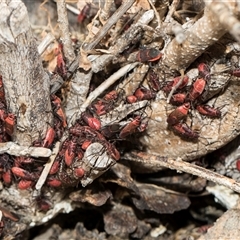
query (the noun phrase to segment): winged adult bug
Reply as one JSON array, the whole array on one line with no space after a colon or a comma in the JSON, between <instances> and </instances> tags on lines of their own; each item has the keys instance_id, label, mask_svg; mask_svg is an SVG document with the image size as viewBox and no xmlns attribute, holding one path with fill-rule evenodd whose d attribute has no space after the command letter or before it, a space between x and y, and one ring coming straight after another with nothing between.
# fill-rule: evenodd
<instances>
[{"instance_id":1,"label":"winged adult bug","mask_svg":"<svg viewBox=\"0 0 240 240\"><path fill-rule=\"evenodd\" d=\"M43 141L42 146L47 148L51 146L54 140L55 136L55 131L51 126L47 131L45 138Z\"/></svg>"},{"instance_id":2,"label":"winged adult bug","mask_svg":"<svg viewBox=\"0 0 240 240\"><path fill-rule=\"evenodd\" d=\"M148 84L151 90L156 91L154 92L158 92L161 88L161 84L160 83L158 74L156 73L151 69L150 70L148 76Z\"/></svg>"},{"instance_id":3,"label":"winged adult bug","mask_svg":"<svg viewBox=\"0 0 240 240\"><path fill-rule=\"evenodd\" d=\"M63 54L63 46L60 42L58 45L58 47L55 51L57 56L57 65L54 71L55 72L57 73L64 78L65 76L66 78L67 72L66 65Z\"/></svg>"},{"instance_id":4,"label":"winged adult bug","mask_svg":"<svg viewBox=\"0 0 240 240\"><path fill-rule=\"evenodd\" d=\"M220 118L221 116L221 111L218 109L212 107L208 105L197 105L196 108L200 114L213 118Z\"/></svg>"},{"instance_id":5,"label":"winged adult bug","mask_svg":"<svg viewBox=\"0 0 240 240\"><path fill-rule=\"evenodd\" d=\"M46 183L48 186L53 187L60 187L62 184L63 183L59 180L55 178L49 178Z\"/></svg>"},{"instance_id":6,"label":"winged adult bug","mask_svg":"<svg viewBox=\"0 0 240 240\"><path fill-rule=\"evenodd\" d=\"M89 3L87 3L83 8L77 18L77 20L79 23L83 23L84 20L88 17L89 17L90 12L91 8L91 4Z\"/></svg>"},{"instance_id":7,"label":"winged adult bug","mask_svg":"<svg viewBox=\"0 0 240 240\"><path fill-rule=\"evenodd\" d=\"M0 76L0 101L3 103L5 103L5 95L3 83L2 78L2 76Z\"/></svg>"},{"instance_id":8,"label":"winged adult bug","mask_svg":"<svg viewBox=\"0 0 240 240\"><path fill-rule=\"evenodd\" d=\"M171 97L170 102L172 105L181 105L185 102L186 98L186 94L182 93L177 93L175 94Z\"/></svg>"},{"instance_id":9,"label":"winged adult bug","mask_svg":"<svg viewBox=\"0 0 240 240\"><path fill-rule=\"evenodd\" d=\"M196 100L203 92L205 89L206 84L206 80L202 78L198 78L193 84L188 96L188 100L192 101L192 102Z\"/></svg>"},{"instance_id":10,"label":"winged adult bug","mask_svg":"<svg viewBox=\"0 0 240 240\"><path fill-rule=\"evenodd\" d=\"M46 212L51 208L51 204L48 200L47 198L42 195L40 195L38 196L34 199L39 210L40 211Z\"/></svg>"},{"instance_id":11,"label":"winged adult bug","mask_svg":"<svg viewBox=\"0 0 240 240\"><path fill-rule=\"evenodd\" d=\"M11 169L9 169L5 170L2 174L2 178L5 184L10 184L12 181L12 174L10 170Z\"/></svg>"},{"instance_id":12,"label":"winged adult bug","mask_svg":"<svg viewBox=\"0 0 240 240\"><path fill-rule=\"evenodd\" d=\"M84 150L86 150L92 142L93 141L87 140L85 140L82 145L81 148Z\"/></svg>"},{"instance_id":13,"label":"winged adult bug","mask_svg":"<svg viewBox=\"0 0 240 240\"><path fill-rule=\"evenodd\" d=\"M109 92L102 98L106 101L116 100L118 98L118 94L116 90L113 90Z\"/></svg>"},{"instance_id":14,"label":"winged adult bug","mask_svg":"<svg viewBox=\"0 0 240 240\"><path fill-rule=\"evenodd\" d=\"M8 115L6 111L6 108L4 103L2 102L0 102L0 119L4 122Z\"/></svg>"},{"instance_id":15,"label":"winged adult bug","mask_svg":"<svg viewBox=\"0 0 240 240\"><path fill-rule=\"evenodd\" d=\"M77 137L74 137L70 140L66 140L68 141L67 146L64 157L65 157L65 162L67 166L70 166L72 164L73 160L76 155L77 141Z\"/></svg>"},{"instance_id":16,"label":"winged adult bug","mask_svg":"<svg viewBox=\"0 0 240 240\"><path fill-rule=\"evenodd\" d=\"M138 101L146 100L150 100L155 98L156 97L156 93L148 89L143 87L139 87L139 89L138 87L134 93L134 97L135 95Z\"/></svg>"},{"instance_id":17,"label":"winged adult bug","mask_svg":"<svg viewBox=\"0 0 240 240\"><path fill-rule=\"evenodd\" d=\"M236 163L236 167L239 172L240 170L240 159L237 159Z\"/></svg>"},{"instance_id":18,"label":"winged adult bug","mask_svg":"<svg viewBox=\"0 0 240 240\"><path fill-rule=\"evenodd\" d=\"M199 76L203 78L208 81L208 79L209 81L211 77L210 73L210 69L208 65L204 63L200 63L198 66Z\"/></svg>"},{"instance_id":19,"label":"winged adult bug","mask_svg":"<svg viewBox=\"0 0 240 240\"><path fill-rule=\"evenodd\" d=\"M152 62L155 61L159 60L162 56L163 54L158 50L154 48L149 48L151 49L142 49L138 51L137 56L137 61L138 61L142 63Z\"/></svg>"},{"instance_id":20,"label":"winged adult bug","mask_svg":"<svg viewBox=\"0 0 240 240\"><path fill-rule=\"evenodd\" d=\"M14 114L10 113L9 113L5 119L4 122L4 126L5 130L7 133L8 134L11 136L12 135L14 131L14 127L16 123L16 118Z\"/></svg>"},{"instance_id":21,"label":"winged adult bug","mask_svg":"<svg viewBox=\"0 0 240 240\"><path fill-rule=\"evenodd\" d=\"M188 127L187 124L183 123L184 124L180 123L177 123L179 124L176 124L172 126L171 127L176 134L184 138L191 140L197 140L199 138L199 134L191 129L191 128Z\"/></svg>"},{"instance_id":22,"label":"winged adult bug","mask_svg":"<svg viewBox=\"0 0 240 240\"><path fill-rule=\"evenodd\" d=\"M61 120L64 128L67 126L66 116L65 115L61 106L61 99L59 98L55 95L51 95L51 100L54 107L53 106L54 112L55 114L56 112L57 117Z\"/></svg>"},{"instance_id":23,"label":"winged adult bug","mask_svg":"<svg viewBox=\"0 0 240 240\"><path fill-rule=\"evenodd\" d=\"M104 127L101 129L101 133L107 138L111 138L117 134L120 130L121 128L119 124L117 123L113 123L115 124L108 125Z\"/></svg>"},{"instance_id":24,"label":"winged adult bug","mask_svg":"<svg viewBox=\"0 0 240 240\"><path fill-rule=\"evenodd\" d=\"M169 114L167 118L167 123L172 126L173 125L177 124L179 123L187 117L188 112L190 108L190 103L188 102L189 103L184 103L184 104L178 107Z\"/></svg>"},{"instance_id":25,"label":"winged adult bug","mask_svg":"<svg viewBox=\"0 0 240 240\"><path fill-rule=\"evenodd\" d=\"M90 127L95 130L100 130L101 126L101 122L96 118L88 111L86 111L82 113L81 116L84 122Z\"/></svg>"},{"instance_id":26,"label":"winged adult bug","mask_svg":"<svg viewBox=\"0 0 240 240\"><path fill-rule=\"evenodd\" d=\"M23 190L25 190L31 188L33 186L34 182L30 180L21 179L18 184L18 189Z\"/></svg>"},{"instance_id":27,"label":"winged adult bug","mask_svg":"<svg viewBox=\"0 0 240 240\"><path fill-rule=\"evenodd\" d=\"M36 180L38 177L38 175L34 173L30 173L30 172L19 167L12 167L11 170L14 175L19 177L25 180Z\"/></svg>"},{"instance_id":28,"label":"winged adult bug","mask_svg":"<svg viewBox=\"0 0 240 240\"><path fill-rule=\"evenodd\" d=\"M113 109L114 101L118 98L118 94L116 90L115 90L108 92L103 98L96 101L91 104L88 109L91 111L95 112L98 116L105 114L111 110Z\"/></svg>"},{"instance_id":29,"label":"winged adult bug","mask_svg":"<svg viewBox=\"0 0 240 240\"><path fill-rule=\"evenodd\" d=\"M181 76L176 77L171 81L166 84L162 89L165 93L170 93L173 87L174 87L178 84L181 79L182 79L182 80L181 84L176 88L178 89L182 89L188 84L189 78L186 74L183 78L183 80Z\"/></svg>"},{"instance_id":30,"label":"winged adult bug","mask_svg":"<svg viewBox=\"0 0 240 240\"><path fill-rule=\"evenodd\" d=\"M126 136L130 135L135 132L140 125L141 121L141 116L136 116L130 123L126 124L120 132L119 137L120 138L122 139L128 137Z\"/></svg>"}]
</instances>

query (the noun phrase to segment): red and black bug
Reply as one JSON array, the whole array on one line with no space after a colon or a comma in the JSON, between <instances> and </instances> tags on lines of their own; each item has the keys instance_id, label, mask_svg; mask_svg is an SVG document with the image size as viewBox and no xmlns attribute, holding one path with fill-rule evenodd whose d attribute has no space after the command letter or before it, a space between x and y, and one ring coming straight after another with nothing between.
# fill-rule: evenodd
<instances>
[{"instance_id":1,"label":"red and black bug","mask_svg":"<svg viewBox=\"0 0 240 240\"><path fill-rule=\"evenodd\" d=\"M148 84L151 90L156 91L154 92L158 92L161 88L161 84L160 83L158 74L153 71L153 69L150 69L149 73L148 74Z\"/></svg>"},{"instance_id":2,"label":"red and black bug","mask_svg":"<svg viewBox=\"0 0 240 240\"><path fill-rule=\"evenodd\" d=\"M65 158L65 162L67 166L70 166L72 164L73 160L76 155L77 141L77 137L72 137L72 139L70 140L65 140L68 141L66 145L67 145L67 146L64 157Z\"/></svg>"},{"instance_id":3,"label":"red and black bug","mask_svg":"<svg viewBox=\"0 0 240 240\"><path fill-rule=\"evenodd\" d=\"M198 78L193 84L192 88L189 93L188 98L188 100L192 102L196 100L203 92L205 89L206 84L206 80L202 78Z\"/></svg>"},{"instance_id":4,"label":"red and black bug","mask_svg":"<svg viewBox=\"0 0 240 240\"><path fill-rule=\"evenodd\" d=\"M138 87L134 93L134 97L135 95L138 101L146 100L150 100L155 98L156 97L156 93L148 89L143 87L139 87L139 89Z\"/></svg>"},{"instance_id":5,"label":"red and black bug","mask_svg":"<svg viewBox=\"0 0 240 240\"><path fill-rule=\"evenodd\" d=\"M81 116L82 120L90 127L95 130L100 130L101 126L101 122L96 118L88 111L86 111L82 113Z\"/></svg>"},{"instance_id":6,"label":"red and black bug","mask_svg":"<svg viewBox=\"0 0 240 240\"><path fill-rule=\"evenodd\" d=\"M185 102L186 98L186 94L182 93L177 93L175 94L171 97L170 102L172 105L181 105Z\"/></svg>"},{"instance_id":7,"label":"red and black bug","mask_svg":"<svg viewBox=\"0 0 240 240\"><path fill-rule=\"evenodd\" d=\"M4 122L4 126L5 130L7 133L7 134L11 136L12 135L14 131L14 127L16 123L16 118L14 114L10 113L9 113L5 119Z\"/></svg>"},{"instance_id":8,"label":"red and black bug","mask_svg":"<svg viewBox=\"0 0 240 240\"><path fill-rule=\"evenodd\" d=\"M49 148L52 144L54 140L55 136L55 131L51 126L47 131L46 135L44 141L43 139L42 147Z\"/></svg>"},{"instance_id":9,"label":"red and black bug","mask_svg":"<svg viewBox=\"0 0 240 240\"><path fill-rule=\"evenodd\" d=\"M51 95L51 99L53 106L54 113L55 113L57 117L61 120L61 121L62 122L64 129L67 125L66 117L63 110L61 106L61 99L59 98L55 95Z\"/></svg>"},{"instance_id":10,"label":"red and black bug","mask_svg":"<svg viewBox=\"0 0 240 240\"><path fill-rule=\"evenodd\" d=\"M220 118L221 116L221 111L218 109L212 107L208 105L197 105L196 108L200 114L213 118Z\"/></svg>"},{"instance_id":11,"label":"red and black bug","mask_svg":"<svg viewBox=\"0 0 240 240\"><path fill-rule=\"evenodd\" d=\"M179 77L176 77L171 81L166 84L162 89L165 93L170 93L173 87L174 87L178 84L181 79L181 76L177 76ZM178 89L182 89L188 84L189 78L187 75L185 75L182 80L181 84L178 86L176 90Z\"/></svg>"},{"instance_id":12,"label":"red and black bug","mask_svg":"<svg viewBox=\"0 0 240 240\"><path fill-rule=\"evenodd\" d=\"M204 63L200 63L198 66L199 75L202 79L203 78L208 81L208 79L209 81L211 77L210 73L210 69L208 65Z\"/></svg>"},{"instance_id":13,"label":"red and black bug","mask_svg":"<svg viewBox=\"0 0 240 240\"><path fill-rule=\"evenodd\" d=\"M169 114L167 118L167 123L172 126L173 125L177 124L179 123L187 117L188 112L190 108L190 103L188 102L189 103L184 103L184 104L178 107Z\"/></svg>"},{"instance_id":14,"label":"red and black bug","mask_svg":"<svg viewBox=\"0 0 240 240\"><path fill-rule=\"evenodd\" d=\"M108 92L103 98L93 102L88 108L90 111L95 113L99 116L106 114L108 112L113 109L115 101L117 100L118 96L118 94L116 90L115 90Z\"/></svg>"},{"instance_id":15,"label":"red and black bug","mask_svg":"<svg viewBox=\"0 0 240 240\"><path fill-rule=\"evenodd\" d=\"M191 129L191 128L188 127L187 124L183 123L179 123L177 124L176 124L172 126L171 127L176 134L186 139L193 140L197 140L199 138L199 134Z\"/></svg>"},{"instance_id":16,"label":"red and black bug","mask_svg":"<svg viewBox=\"0 0 240 240\"><path fill-rule=\"evenodd\" d=\"M87 3L83 8L77 18L77 20L79 23L83 23L84 20L88 17L89 17L91 9L91 4L89 3Z\"/></svg>"},{"instance_id":17,"label":"red and black bug","mask_svg":"<svg viewBox=\"0 0 240 240\"><path fill-rule=\"evenodd\" d=\"M144 63L157 61L158 60L161 58L163 54L158 50L154 48L149 48L151 49L142 49L138 51L137 56L137 61Z\"/></svg>"},{"instance_id":18,"label":"red and black bug","mask_svg":"<svg viewBox=\"0 0 240 240\"><path fill-rule=\"evenodd\" d=\"M115 124L108 125L104 127L101 129L101 133L107 138L111 138L115 136L116 136L116 135L120 130L121 129L119 124L117 123Z\"/></svg>"},{"instance_id":19,"label":"red and black bug","mask_svg":"<svg viewBox=\"0 0 240 240\"><path fill-rule=\"evenodd\" d=\"M124 126L122 130L120 131L119 138L123 139L137 131L137 129L140 125L141 121L141 116L136 116L131 122Z\"/></svg>"},{"instance_id":20,"label":"red and black bug","mask_svg":"<svg viewBox=\"0 0 240 240\"><path fill-rule=\"evenodd\" d=\"M63 52L63 46L60 42L58 45L58 48L55 50L57 58L57 65L54 71L56 73L57 73L64 78L66 77L67 73L66 63L65 62Z\"/></svg>"}]
</instances>

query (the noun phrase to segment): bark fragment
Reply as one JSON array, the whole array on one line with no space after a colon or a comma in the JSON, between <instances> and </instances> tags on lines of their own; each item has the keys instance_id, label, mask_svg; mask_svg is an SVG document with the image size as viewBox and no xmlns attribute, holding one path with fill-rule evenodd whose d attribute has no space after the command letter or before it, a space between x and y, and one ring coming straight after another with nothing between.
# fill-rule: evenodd
<instances>
[{"instance_id":1,"label":"bark fragment","mask_svg":"<svg viewBox=\"0 0 240 240\"><path fill-rule=\"evenodd\" d=\"M38 139L40 134L42 139L47 128L52 124L52 118L49 87L49 80L48 76L43 69L42 64L39 57L35 40L32 34L26 8L21 1L1 1L0 6L3 14L0 20L0 72L3 78L3 81L8 111L14 114L17 118L17 125L12 139L22 145L30 146L33 141Z\"/></svg>"}]
</instances>

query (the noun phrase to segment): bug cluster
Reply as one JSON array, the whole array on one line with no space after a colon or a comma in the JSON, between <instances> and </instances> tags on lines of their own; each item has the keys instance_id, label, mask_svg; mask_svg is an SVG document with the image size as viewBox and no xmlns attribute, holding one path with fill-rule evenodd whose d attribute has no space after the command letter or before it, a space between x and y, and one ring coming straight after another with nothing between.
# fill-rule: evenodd
<instances>
[{"instance_id":1,"label":"bug cluster","mask_svg":"<svg viewBox=\"0 0 240 240\"><path fill-rule=\"evenodd\" d=\"M23 190L32 187L37 181L43 169L43 165L47 159L38 159L31 157L19 156L15 157L5 153L0 156L0 164L1 176L3 181L6 185L10 185L13 180L13 176L18 183L18 188ZM44 139L40 139L33 142L33 146L38 147L52 148L53 143L61 138L64 131L64 129L67 125L64 113L61 107L61 100L57 96L53 95L51 96L53 111L54 109L54 117L53 126L49 126ZM10 135L12 133L16 123L14 120L10 126L8 121L8 125L4 124L3 129L7 126L6 130L3 131L1 142L5 142L11 140Z\"/></svg>"},{"instance_id":2,"label":"bug cluster","mask_svg":"<svg viewBox=\"0 0 240 240\"><path fill-rule=\"evenodd\" d=\"M101 117L110 113L119 103L119 94L116 90L112 90L101 97L92 102L81 116L72 127L68 128L65 115L60 98L53 94L50 97L54 116L53 123L49 125L45 138L34 141L32 145L36 147L52 148L55 142L61 140L64 133L67 133L67 138L63 142L47 177L46 184L51 187L70 186L75 186L81 181L82 185L84 180L88 183L95 179L97 175L105 171L120 158L120 154L115 146L115 142L125 140L128 136L137 132L143 132L147 127L147 122L139 112L131 111L131 114L127 114L123 122L115 121L115 122L102 125L101 121ZM6 185L10 185L13 181L17 183L19 190L28 189L34 186L38 180L40 176L47 159L45 159L21 156L15 157L8 154L2 154L0 157L0 165L1 177ZM15 115L7 112L3 84L1 80L0 85L0 95L1 99L0 106L1 132L1 142L9 141L16 125ZM154 71L149 71L149 89L142 86L136 89L132 96L128 96L126 101L131 104L138 101L154 99L160 88L158 77ZM141 49L135 53L136 60L140 62L152 62L160 59L162 55L158 50L151 48L149 49ZM54 72L62 77L66 76L66 68L62 52L62 46L60 43L55 52L57 59L57 64ZM109 159L104 166L99 167L99 162L95 156L100 156L105 152L105 158ZM88 151L93 143L98 148L98 152L92 153Z\"/></svg>"},{"instance_id":3,"label":"bug cluster","mask_svg":"<svg viewBox=\"0 0 240 240\"><path fill-rule=\"evenodd\" d=\"M115 162L120 159L120 154L113 143L119 140L124 140L128 136L136 132L141 132L145 130L147 126L146 122L142 121L141 115L134 115L123 123L115 123L102 126L100 117L109 113L115 106L118 95L117 91L113 90L91 103L87 109L76 122L73 126L68 129L65 115L62 108L61 99L55 95L51 95L51 100L54 117L52 127L50 123L44 139L39 139L33 142L33 147L39 147L52 148L55 142L61 139L64 132L68 132L68 136L62 144L48 175L46 182L47 185L52 187L69 186L75 186L83 179L91 178L92 169L99 168L96 156L100 155L106 152L110 162ZM0 157L0 163L1 177L5 185L10 185L13 181L17 182L19 190L28 189L35 185L39 178L47 159L43 159L30 157L21 156L15 157L8 154L2 154ZM5 142L10 140L10 134L13 132L14 124L9 127L6 123L2 121L2 126L4 130L2 135L1 142ZM88 159L83 160L88 148L93 144L98 145L98 153L91 153ZM103 168L108 169L112 164L107 163ZM9 118L9 114L5 115L4 119ZM2 116L5 109L1 109ZM2 99L5 100L4 93Z\"/></svg>"},{"instance_id":4,"label":"bug cluster","mask_svg":"<svg viewBox=\"0 0 240 240\"><path fill-rule=\"evenodd\" d=\"M169 94L174 87L176 92L171 96L170 103L178 107L170 113L167 118L167 122L169 127L178 135L185 139L196 140L199 138L198 132L194 131L187 125L185 121L188 115L189 111L191 107L197 110L201 114L213 118L220 118L221 114L220 110L205 104L205 100L208 93L208 88L210 81L211 77L210 68L205 63L200 63L198 66L198 78L194 80L190 87L187 86L189 81L188 76L180 77L175 77L173 81L168 82L162 89L165 93Z\"/></svg>"}]
</instances>

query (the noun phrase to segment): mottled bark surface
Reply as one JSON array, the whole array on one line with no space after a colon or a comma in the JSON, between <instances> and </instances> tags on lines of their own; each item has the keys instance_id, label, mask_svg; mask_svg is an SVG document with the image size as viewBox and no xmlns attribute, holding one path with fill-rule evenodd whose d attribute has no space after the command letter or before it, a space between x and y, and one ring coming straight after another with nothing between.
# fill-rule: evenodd
<instances>
[{"instance_id":1,"label":"mottled bark surface","mask_svg":"<svg viewBox=\"0 0 240 240\"><path fill-rule=\"evenodd\" d=\"M40 154L33 149L15 144L29 144L52 123L50 110L48 78L42 68L26 15L26 10L20 1L3 1L0 6L4 11L0 18L0 72L3 77L9 111L17 116L17 128L12 142L1 143L0 168L0 234L6 238L33 239L119 239L170 240L197 239L223 214L223 221L219 221L204 240L231 236L231 226L237 226L231 237L239 236L239 208L234 208L225 215L223 213L234 206L239 198L240 186L240 152L239 141L229 142L239 135L240 127L239 121L240 117L239 105L240 93L239 78L232 76L234 71L240 68L240 46L228 32L234 35L228 23L212 10L217 2L198 0L175 0L153 1L151 6L144 1L128 1L105 1L105 6L98 10L98 1L71 3L62 0L33 1L43 5L33 7L33 2L25 0L30 10L34 10L32 26L37 40L41 41L43 36L39 34L43 29L55 36L56 42L43 51L44 67L55 74L51 81L51 85L63 72L55 70L66 65L66 72L53 91L61 100L61 106L54 108L54 126L58 132L63 132L68 141L56 137L48 152ZM187 98L190 108L186 118L178 120L191 132L199 134L199 138L184 137L173 131L173 127L167 121L168 116L179 107L169 103L170 96L162 89L182 70L189 75L189 84L182 89L174 91L189 95L196 80L200 75L197 67L199 63L206 63L211 70L199 102ZM222 117L213 118L201 115L196 109L199 103L218 109ZM232 14L236 23L239 9L226 1L221 9L222 16ZM46 158L36 159L30 163L19 163L16 157L19 153ZM118 149L120 158L111 168L106 168L108 154L118 159ZM56 116L61 108L66 115L68 125L63 129L60 115ZM139 88L150 91L150 99L140 99ZM149 82L152 70L161 80L152 86ZM63 39L63 55L56 55L56 47ZM66 15L65 2L67 9L83 4L75 15L68 10ZM163 57L153 59L148 49L152 49ZM72 57L65 53L73 50L78 55L71 65ZM139 96L136 102L126 102L128 96ZM85 119L80 117L87 108L90 114ZM234 151L224 147L228 143L236 146ZM61 2L61 11L57 12L57 4ZM16 164L22 168L16 175ZM86 47L90 52L82 51L81 45ZM184 36L179 43L179 31ZM110 94L116 89L117 98ZM30 181L30 186L25 187L26 179ZM77 121L76 129L69 127ZM107 140L100 134L105 131ZM39 20L36 13L44 17ZM1 223L5 225L1 234ZM11 182L6 177L12 176ZM46 157L52 153L48 161Z\"/></svg>"},{"instance_id":2,"label":"mottled bark surface","mask_svg":"<svg viewBox=\"0 0 240 240\"><path fill-rule=\"evenodd\" d=\"M0 31L0 71L3 78L8 111L14 114L17 118L17 122L13 138L13 140L22 145L29 145L40 136L44 138L46 129L52 124L52 118L49 89L49 78L47 74L43 69L37 50L36 43L31 30L26 8L21 1L1 1L0 6L1 10Z\"/></svg>"}]
</instances>

